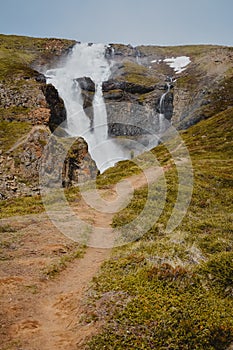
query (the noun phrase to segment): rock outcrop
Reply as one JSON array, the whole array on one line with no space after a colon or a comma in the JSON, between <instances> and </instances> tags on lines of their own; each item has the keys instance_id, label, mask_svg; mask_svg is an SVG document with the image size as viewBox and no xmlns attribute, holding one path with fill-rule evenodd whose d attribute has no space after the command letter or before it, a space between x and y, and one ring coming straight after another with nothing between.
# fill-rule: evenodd
<instances>
[{"instance_id":1,"label":"rock outcrop","mask_svg":"<svg viewBox=\"0 0 233 350\"><path fill-rule=\"evenodd\" d=\"M104 93L107 92L118 90L120 90L123 92L127 92L133 94L145 94L154 90L155 88L155 86L148 86L141 84L134 83L125 81L120 81L112 79L102 83L102 89Z\"/></svg>"},{"instance_id":2,"label":"rock outcrop","mask_svg":"<svg viewBox=\"0 0 233 350\"><path fill-rule=\"evenodd\" d=\"M42 88L44 94L48 105L50 110L49 127L52 132L54 132L59 125L63 124L63 128L65 126L66 118L66 111L63 100L60 97L57 90L56 89L52 84L44 84Z\"/></svg>"},{"instance_id":3,"label":"rock outcrop","mask_svg":"<svg viewBox=\"0 0 233 350\"><path fill-rule=\"evenodd\" d=\"M84 111L89 118L90 120L90 127L92 130L94 120L93 101L96 89L95 86L95 84L90 77L81 77L74 80L78 83L81 90L81 93L83 101L83 107Z\"/></svg>"},{"instance_id":4,"label":"rock outcrop","mask_svg":"<svg viewBox=\"0 0 233 350\"><path fill-rule=\"evenodd\" d=\"M91 179L95 179L99 172L94 161L91 157L88 151L88 146L86 142L83 138L79 137L74 142L68 152L65 160L63 172L63 186L68 187L79 183L83 183Z\"/></svg>"},{"instance_id":5,"label":"rock outcrop","mask_svg":"<svg viewBox=\"0 0 233 350\"><path fill-rule=\"evenodd\" d=\"M78 183L82 183L96 177L99 172L88 151L88 146L84 138L72 139L72 147L66 147L71 144L70 139L57 137L52 135L48 127L42 126L35 126L24 139L18 142L5 154L1 151L0 158L0 171L1 175L0 186L0 198L4 199L21 196L39 194L40 192L39 174L43 175L43 172L50 174L53 180L56 179L56 186L65 187ZM64 160L59 156L65 153ZM46 160L46 165L44 168L44 160Z\"/></svg>"},{"instance_id":6,"label":"rock outcrop","mask_svg":"<svg viewBox=\"0 0 233 350\"><path fill-rule=\"evenodd\" d=\"M107 112L108 124L108 132L110 136L137 136L150 133L155 133L159 131L160 99L167 89L166 81L166 76L159 76L153 73L150 68L145 65L138 64L137 59L139 51L130 47L117 46L116 51L114 45L114 55L111 60L116 63L112 65L112 73L110 79L102 84L103 95L105 100ZM171 89L164 99L164 109L163 113L168 120L171 120L173 109L173 93Z\"/></svg>"}]
</instances>

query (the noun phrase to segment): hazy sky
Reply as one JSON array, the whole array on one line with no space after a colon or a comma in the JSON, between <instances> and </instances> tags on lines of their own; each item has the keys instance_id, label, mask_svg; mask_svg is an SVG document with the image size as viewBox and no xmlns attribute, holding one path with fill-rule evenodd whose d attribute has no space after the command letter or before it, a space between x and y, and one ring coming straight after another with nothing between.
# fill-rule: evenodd
<instances>
[{"instance_id":1,"label":"hazy sky","mask_svg":"<svg viewBox=\"0 0 233 350\"><path fill-rule=\"evenodd\" d=\"M106 43L117 42L136 45L143 44L168 45L187 44L219 44L233 46L233 0L106 0L0 0L0 32L6 34L14 34L41 37L59 37L76 39L83 42L101 42Z\"/></svg>"}]
</instances>

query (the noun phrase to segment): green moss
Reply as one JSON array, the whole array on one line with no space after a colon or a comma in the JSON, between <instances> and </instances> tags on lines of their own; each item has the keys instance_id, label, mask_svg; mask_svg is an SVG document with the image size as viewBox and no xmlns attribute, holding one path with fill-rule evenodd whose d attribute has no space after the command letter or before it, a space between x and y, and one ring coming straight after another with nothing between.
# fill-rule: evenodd
<instances>
[{"instance_id":1,"label":"green moss","mask_svg":"<svg viewBox=\"0 0 233 350\"><path fill-rule=\"evenodd\" d=\"M4 121L0 121L0 148L4 151L6 151L10 149L15 143L18 140L29 132L31 128L31 124L27 122L22 122L14 121L10 122ZM17 109L17 113L19 110L22 111L20 110L22 109ZM13 111L13 109L10 110Z\"/></svg>"},{"instance_id":2,"label":"green moss","mask_svg":"<svg viewBox=\"0 0 233 350\"><path fill-rule=\"evenodd\" d=\"M52 55L56 54L56 50L62 50L74 45L75 41L62 39L47 39L26 37L24 36L6 35L0 34L0 80L9 79L25 76L29 77L33 77L35 74L34 70L30 67L34 61L45 56L50 55L52 59Z\"/></svg>"},{"instance_id":3,"label":"green moss","mask_svg":"<svg viewBox=\"0 0 233 350\"><path fill-rule=\"evenodd\" d=\"M151 76L151 73L149 69L141 65L137 64L133 62L125 62L123 66L123 71L122 75L117 78L117 79L140 85L149 86L149 87L155 85L158 81L157 79Z\"/></svg>"},{"instance_id":4,"label":"green moss","mask_svg":"<svg viewBox=\"0 0 233 350\"><path fill-rule=\"evenodd\" d=\"M74 250L72 248L72 251L67 253L60 258L59 261L55 262L48 266L43 270L43 274L49 277L50 278L54 278L62 271L67 267L67 264L75 260L76 259L82 258L85 252L85 246L79 246L76 242L76 245L74 242L74 246L77 248Z\"/></svg>"},{"instance_id":5,"label":"green moss","mask_svg":"<svg viewBox=\"0 0 233 350\"><path fill-rule=\"evenodd\" d=\"M43 212L44 210L43 204L41 199L40 196L35 196L33 197L24 197L0 201L0 218L2 218L17 215L21 215L37 213Z\"/></svg>"},{"instance_id":6,"label":"green moss","mask_svg":"<svg viewBox=\"0 0 233 350\"><path fill-rule=\"evenodd\" d=\"M232 109L228 109L182 133L183 138L192 158L194 173L193 197L185 217L178 227L170 234L166 233L165 229L177 197L177 175L173 165L166 170L167 195L164 209L158 220L140 240L114 250L112 257L103 267L102 271L94 282L92 303L96 304L110 293L120 293L125 296L125 301L113 312L111 303L105 309L105 325L101 332L90 341L89 349L161 349L226 349L233 341L233 320L232 316L233 304L232 296L233 284L232 279L233 259L232 190L233 186L232 167L233 134ZM147 187L136 190L134 196L128 206L113 218L113 227L121 227L133 220L141 211L147 199ZM152 150L163 165L170 161L171 156L165 146L161 145ZM160 205L159 197L160 181L155 186L154 205ZM131 163L124 163L126 172ZM117 177L118 165L112 175ZM93 318L99 320L97 311Z\"/></svg>"},{"instance_id":7,"label":"green moss","mask_svg":"<svg viewBox=\"0 0 233 350\"><path fill-rule=\"evenodd\" d=\"M233 252L225 252L223 251L219 253L212 256L206 263L202 264L199 270L205 278L209 286L209 288L213 287L216 292L224 294L222 296L228 296L232 297L233 293Z\"/></svg>"}]
</instances>

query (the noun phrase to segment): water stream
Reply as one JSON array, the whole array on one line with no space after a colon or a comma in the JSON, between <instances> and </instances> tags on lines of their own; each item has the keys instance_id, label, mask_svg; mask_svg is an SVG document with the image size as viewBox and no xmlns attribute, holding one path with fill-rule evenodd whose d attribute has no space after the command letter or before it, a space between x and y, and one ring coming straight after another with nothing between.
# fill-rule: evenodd
<instances>
[{"instance_id":1,"label":"water stream","mask_svg":"<svg viewBox=\"0 0 233 350\"><path fill-rule=\"evenodd\" d=\"M111 65L105 56L106 50L106 45L102 44L88 44L76 44L66 61L63 67L48 70L45 74L47 79L47 83L51 83L55 86L64 102L67 112L67 131L70 136L81 136L87 141L90 154L96 162L98 169L102 172L113 165L117 162L124 159L128 159L146 150L145 146L141 145L137 142L131 143L129 147L123 142L113 138L108 137L108 133L107 114L102 92L102 82L108 80L111 72ZM94 96L93 105L94 118L93 122L93 126L90 126L90 120L83 109L83 101L80 88L76 78L90 77L95 84L96 91ZM161 123L160 127L162 131L162 121L164 114L162 115L164 98L168 92L167 90L160 99L160 116L159 120ZM154 147L157 143L158 138L154 137L153 143L149 145L148 149ZM168 84L168 89L171 87Z\"/></svg>"}]
</instances>

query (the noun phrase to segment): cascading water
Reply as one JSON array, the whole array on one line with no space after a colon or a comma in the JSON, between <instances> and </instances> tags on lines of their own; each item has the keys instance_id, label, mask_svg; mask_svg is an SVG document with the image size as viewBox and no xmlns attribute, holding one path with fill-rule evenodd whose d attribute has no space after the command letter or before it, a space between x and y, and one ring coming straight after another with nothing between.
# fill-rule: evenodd
<instances>
[{"instance_id":1,"label":"cascading water","mask_svg":"<svg viewBox=\"0 0 233 350\"><path fill-rule=\"evenodd\" d=\"M102 93L102 82L108 79L110 74L110 66L105 56L106 45L100 44L94 44L90 45L86 44L76 44L64 67L55 69L51 69L46 72L47 82L54 85L63 99L67 110L67 132L72 136L80 136L84 137L88 144L90 154L95 161L101 172L109 167L114 165L117 161L129 158L129 154L112 139L108 139L107 115ZM93 102L94 121L92 127L90 127L90 121L83 109L83 102L79 85L76 79L82 77L90 77L95 84L96 90Z\"/></svg>"},{"instance_id":2,"label":"cascading water","mask_svg":"<svg viewBox=\"0 0 233 350\"><path fill-rule=\"evenodd\" d=\"M150 139L147 147L139 142L124 142L108 137L108 131L107 114L102 92L102 82L108 80L111 72L111 67L106 57L107 52L110 59L113 54L113 49L105 46L104 44L88 44L76 44L63 67L49 70L45 73L47 79L47 83L53 84L56 88L64 101L67 113L67 131L70 136L81 136L87 141L90 154L96 162L98 169L102 172L113 165L120 160L129 159L144 151L156 146L158 142L156 135L150 135ZM92 125L89 118L83 109L83 100L81 90L76 78L83 78L88 76L95 84L95 93L93 101L93 113L94 117ZM169 92L170 86L168 83L168 89L161 98L160 103L159 131L163 133L164 123L164 101L166 94Z\"/></svg>"},{"instance_id":3,"label":"cascading water","mask_svg":"<svg viewBox=\"0 0 233 350\"><path fill-rule=\"evenodd\" d=\"M167 121L165 117L165 99L166 95L170 92L171 87L170 83L172 82L172 79L169 80L171 81L166 83L167 89L163 95L161 96L159 104L159 127L160 133L163 133L165 130L167 126Z\"/></svg>"}]
</instances>

